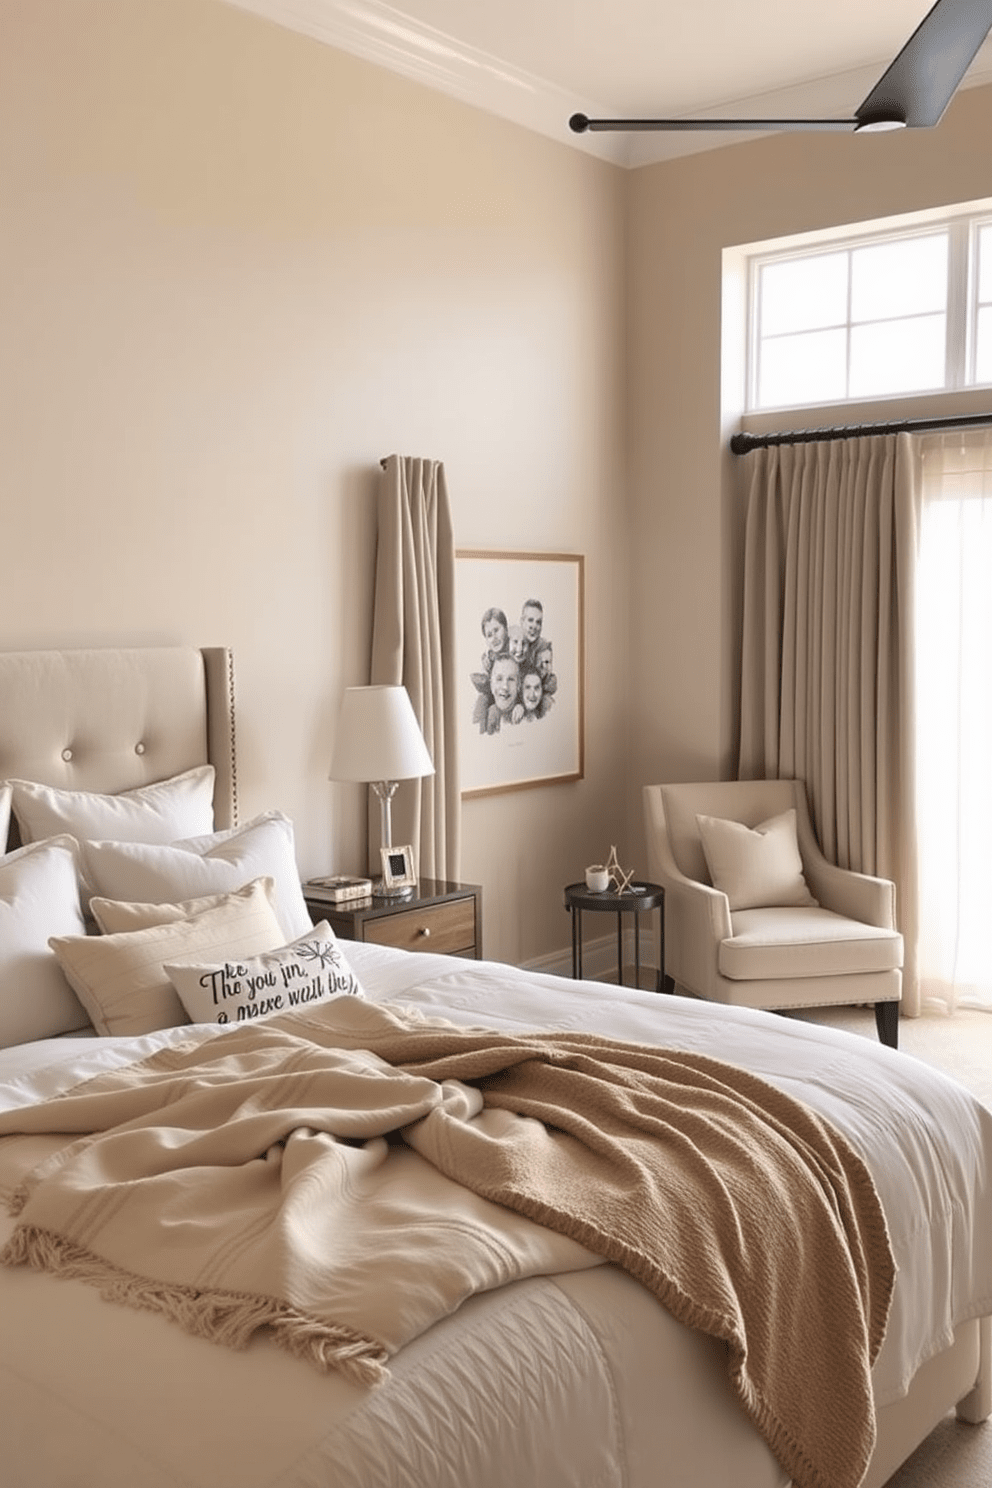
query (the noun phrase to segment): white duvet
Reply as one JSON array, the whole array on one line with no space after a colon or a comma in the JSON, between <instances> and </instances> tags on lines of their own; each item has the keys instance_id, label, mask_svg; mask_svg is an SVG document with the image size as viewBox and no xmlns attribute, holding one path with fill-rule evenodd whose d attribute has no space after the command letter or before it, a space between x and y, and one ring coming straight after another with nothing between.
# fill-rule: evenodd
<instances>
[{"instance_id":1,"label":"white duvet","mask_svg":"<svg viewBox=\"0 0 992 1488\"><path fill-rule=\"evenodd\" d=\"M642 1488L662 1482L675 1488L763 1488L787 1481L731 1395L720 1345L676 1324L638 1284L610 1266L529 1281L478 1297L402 1351L385 1386L371 1391L322 1375L260 1339L241 1355L190 1337L161 1318L104 1303L91 1287L24 1270L0 1269L0 1483L9 1488L428 1488ZM502 965L348 945L349 959L371 999L418 1005L464 1025L580 1029L702 1052L739 1063L812 1106L841 1129L865 1157L882 1197L899 1272L888 1332L873 1374L878 1406L900 1398L917 1366L949 1344L958 1323L992 1312L992 1117L960 1087L923 1064L871 1041L766 1014L534 974ZM0 1053L0 1109L46 1098L100 1068L132 1061L188 1029L136 1039L65 1039ZM0 1244L13 1225L0 1217Z\"/></svg>"}]
</instances>

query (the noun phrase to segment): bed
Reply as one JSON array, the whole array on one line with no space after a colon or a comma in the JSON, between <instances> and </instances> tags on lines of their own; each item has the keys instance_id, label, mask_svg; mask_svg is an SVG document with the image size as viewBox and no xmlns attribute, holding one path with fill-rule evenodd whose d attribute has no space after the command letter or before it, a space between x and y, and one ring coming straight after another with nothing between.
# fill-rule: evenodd
<instances>
[{"instance_id":1,"label":"bed","mask_svg":"<svg viewBox=\"0 0 992 1488\"><path fill-rule=\"evenodd\" d=\"M12 1488L56 1488L78 1483L135 1488L377 1488L396 1485L622 1485L626 1488L784 1488L791 1478L729 1381L726 1344L700 1327L686 1327L625 1268L562 1236L546 1241L525 1215L521 1243L531 1259L413 1332L373 1383L291 1354L263 1328L237 1349L194 1335L160 1312L104 1300L97 1285L26 1264L0 1266L0 1478ZM0 1030L0 1132L0 1189L9 1202L34 1164L67 1141L51 1134L49 1113L93 1090L129 1088L135 1064L202 1058L283 1025L283 1014L227 1029L189 1016L128 948L136 943L195 966L207 943L181 939L216 909L146 927L133 914L165 892L162 864L183 853L182 904L220 894L247 947L273 914L287 943L302 934L290 826L276 811L239 825L231 655L222 649L152 648L145 650L13 653L0 657L0 783L0 816L12 818L9 851L0 866L0 889L11 912L0 924ZM877 1488L950 1409L974 1423L990 1414L992 1279L992 1116L951 1080L876 1043L767 1014L558 978L492 963L349 944L334 951L361 996L291 1013L307 1019L335 1007L356 1049L365 1030L396 1021L406 1037L433 1030L458 1046L490 1029L492 1042L555 1038L673 1051L704 1068L726 1061L841 1134L874 1180L896 1269L885 1335L870 1375L877 1435L863 1482ZM2 951L31 915L61 948L57 966L35 946L29 1009L11 991L16 959ZM83 899L48 925L48 903L32 884L19 919L19 873L42 861L41 887L76 864ZM97 991L92 959L112 950L130 981ZM0 1216L0 1246L18 1231L18 1213ZM97 927L80 922L87 901L92 915L118 915ZM371 1268L372 1286L403 1283ZM374 1262L377 1243L367 1236L361 1254ZM81 850L72 831L93 834Z\"/></svg>"}]
</instances>

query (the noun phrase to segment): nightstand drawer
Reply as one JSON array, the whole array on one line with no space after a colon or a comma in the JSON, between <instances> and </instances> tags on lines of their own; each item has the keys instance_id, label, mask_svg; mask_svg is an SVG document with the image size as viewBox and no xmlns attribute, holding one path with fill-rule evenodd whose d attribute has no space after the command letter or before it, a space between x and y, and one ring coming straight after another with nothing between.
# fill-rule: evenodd
<instances>
[{"instance_id":1,"label":"nightstand drawer","mask_svg":"<svg viewBox=\"0 0 992 1488\"><path fill-rule=\"evenodd\" d=\"M471 896L431 906L427 906L391 913L388 917L367 921L364 927L364 939L369 942L400 949L446 954L464 953L475 954L475 900Z\"/></svg>"}]
</instances>

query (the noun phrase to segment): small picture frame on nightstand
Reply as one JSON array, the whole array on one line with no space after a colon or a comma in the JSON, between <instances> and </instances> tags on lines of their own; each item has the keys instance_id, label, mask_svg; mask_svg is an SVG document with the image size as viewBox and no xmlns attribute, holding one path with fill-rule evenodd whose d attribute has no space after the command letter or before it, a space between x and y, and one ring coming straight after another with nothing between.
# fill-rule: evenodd
<instances>
[{"instance_id":1,"label":"small picture frame on nightstand","mask_svg":"<svg viewBox=\"0 0 992 1488\"><path fill-rule=\"evenodd\" d=\"M412 845L380 848L383 886L386 894L392 894L405 890L410 890L416 887L417 880L415 871Z\"/></svg>"}]
</instances>

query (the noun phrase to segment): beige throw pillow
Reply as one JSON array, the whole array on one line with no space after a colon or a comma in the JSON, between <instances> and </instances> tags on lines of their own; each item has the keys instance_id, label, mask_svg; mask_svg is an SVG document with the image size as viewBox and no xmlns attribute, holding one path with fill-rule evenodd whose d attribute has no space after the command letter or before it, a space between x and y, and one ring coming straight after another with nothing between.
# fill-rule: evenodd
<instances>
[{"instance_id":1,"label":"beige throw pillow","mask_svg":"<svg viewBox=\"0 0 992 1488\"><path fill-rule=\"evenodd\" d=\"M791 809L752 828L733 820L697 815L696 820L704 853L714 887L726 894L732 911L763 907L809 906L817 904L805 881L798 845L796 810Z\"/></svg>"},{"instance_id":2,"label":"beige throw pillow","mask_svg":"<svg viewBox=\"0 0 992 1488\"><path fill-rule=\"evenodd\" d=\"M100 1034L135 1035L184 1024L189 1021L163 965L192 956L216 959L255 955L282 945L285 939L272 905L273 884L270 879L259 879L223 897L222 902L200 914L141 929L99 936L55 936L48 942L68 980Z\"/></svg>"},{"instance_id":3,"label":"beige throw pillow","mask_svg":"<svg viewBox=\"0 0 992 1488\"><path fill-rule=\"evenodd\" d=\"M229 903L230 893L217 893L170 903L140 903L96 897L90 900L89 909L92 917L103 934L133 931L190 918ZM269 892L270 901L274 893L274 880L266 879L273 887Z\"/></svg>"}]
</instances>

